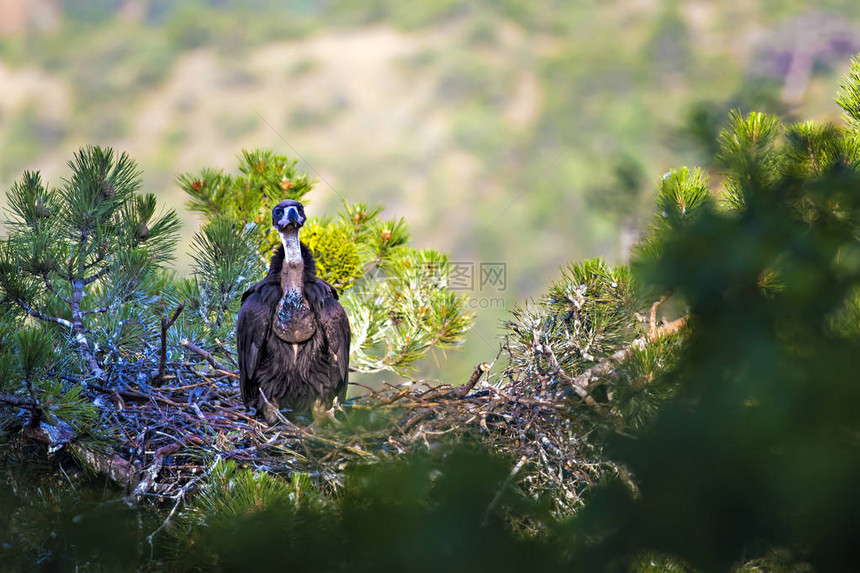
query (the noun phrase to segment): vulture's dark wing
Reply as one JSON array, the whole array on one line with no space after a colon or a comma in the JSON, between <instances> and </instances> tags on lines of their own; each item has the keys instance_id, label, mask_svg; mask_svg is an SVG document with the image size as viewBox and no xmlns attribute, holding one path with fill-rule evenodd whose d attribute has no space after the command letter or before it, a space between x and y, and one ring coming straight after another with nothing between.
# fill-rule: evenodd
<instances>
[{"instance_id":1,"label":"vulture's dark wing","mask_svg":"<svg viewBox=\"0 0 860 573\"><path fill-rule=\"evenodd\" d=\"M241 298L242 305L251 295L260 291L264 287L269 285L274 286L279 286L279 281L277 277L277 273L273 274L270 274L262 280L249 288L244 292Z\"/></svg>"},{"instance_id":2,"label":"vulture's dark wing","mask_svg":"<svg viewBox=\"0 0 860 573\"><path fill-rule=\"evenodd\" d=\"M337 291L330 285L322 279L315 279L324 294L318 313L319 321L325 334L331 359L331 378L337 394L341 402L345 399L347 389L351 332L348 318L338 299Z\"/></svg>"},{"instance_id":3,"label":"vulture's dark wing","mask_svg":"<svg viewBox=\"0 0 860 573\"><path fill-rule=\"evenodd\" d=\"M247 405L258 398L259 385L255 377L255 372L262 354L270 324L272 313L272 299L277 300L277 287L262 281L244 293L242 299L242 305L239 312L236 331L237 341L237 350L242 401Z\"/></svg>"}]
</instances>

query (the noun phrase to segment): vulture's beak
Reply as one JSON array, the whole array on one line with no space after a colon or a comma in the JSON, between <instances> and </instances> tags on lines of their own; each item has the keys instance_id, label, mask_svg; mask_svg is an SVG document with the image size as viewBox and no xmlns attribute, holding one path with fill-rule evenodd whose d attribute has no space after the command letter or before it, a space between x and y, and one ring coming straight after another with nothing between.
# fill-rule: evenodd
<instances>
[{"instance_id":1,"label":"vulture's beak","mask_svg":"<svg viewBox=\"0 0 860 573\"><path fill-rule=\"evenodd\" d=\"M301 227L304 221L297 208L292 206L286 208L282 217L278 222L277 225L279 231L284 231L288 226L293 225L297 227Z\"/></svg>"}]
</instances>

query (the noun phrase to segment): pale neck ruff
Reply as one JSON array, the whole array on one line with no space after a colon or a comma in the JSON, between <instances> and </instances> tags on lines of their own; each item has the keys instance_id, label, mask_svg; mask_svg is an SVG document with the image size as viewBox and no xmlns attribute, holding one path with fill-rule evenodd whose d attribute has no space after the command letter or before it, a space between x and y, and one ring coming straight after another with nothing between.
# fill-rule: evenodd
<instances>
[{"instance_id":1,"label":"pale neck ruff","mask_svg":"<svg viewBox=\"0 0 860 573\"><path fill-rule=\"evenodd\" d=\"M302 262L301 248L297 228L292 228L280 233L281 240L284 250L285 257L284 262L287 263L298 263Z\"/></svg>"}]
</instances>

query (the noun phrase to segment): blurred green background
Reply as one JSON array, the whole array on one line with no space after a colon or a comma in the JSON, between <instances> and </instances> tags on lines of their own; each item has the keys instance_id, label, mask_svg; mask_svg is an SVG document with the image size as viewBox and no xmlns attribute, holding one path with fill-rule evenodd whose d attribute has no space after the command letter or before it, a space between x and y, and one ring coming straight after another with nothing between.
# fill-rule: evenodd
<instances>
[{"instance_id":1,"label":"blurred green background","mask_svg":"<svg viewBox=\"0 0 860 573\"><path fill-rule=\"evenodd\" d=\"M853 1L701 1L647 0L567 2L396 0L343 1L0 0L0 187L5 191L24 169L38 169L55 184L67 173L65 163L78 146L97 143L128 151L145 169L144 188L184 214L183 236L189 239L199 223L182 208L185 199L175 182L176 174L210 165L232 171L242 148L268 147L303 160L299 167L320 179L308 212L318 215L335 213L342 199L384 204L388 215L405 216L412 229L414 246L443 249L472 276L470 292L478 319L462 351L429 358L426 373L455 383L466 380L475 363L495 357L499 322L514 304L541 293L564 262L595 256L623 262L652 208L654 184L666 170L712 158L717 134L729 109L757 110L816 120L839 119L832 94L852 55L860 51L860 4ZM505 281L482 284L481 263L505 263ZM184 273L190 260L182 247L177 269Z\"/></svg>"}]
</instances>

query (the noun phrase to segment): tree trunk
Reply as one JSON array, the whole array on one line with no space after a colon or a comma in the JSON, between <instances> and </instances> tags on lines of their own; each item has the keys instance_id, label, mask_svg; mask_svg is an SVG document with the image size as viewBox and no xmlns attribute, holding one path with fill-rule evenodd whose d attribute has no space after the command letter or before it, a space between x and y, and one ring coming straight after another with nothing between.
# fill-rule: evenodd
<instances>
[{"instance_id":1,"label":"tree trunk","mask_svg":"<svg viewBox=\"0 0 860 573\"><path fill-rule=\"evenodd\" d=\"M76 280L72 282L72 294L70 302L70 308L72 320L72 332L79 351L85 360L92 375L97 378L103 379L105 374L96 360L91 347L86 336L85 330L83 326L83 316L81 312L80 305L84 292L84 280Z\"/></svg>"}]
</instances>

